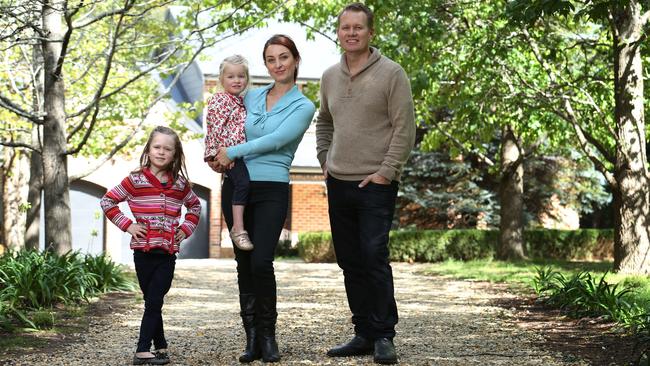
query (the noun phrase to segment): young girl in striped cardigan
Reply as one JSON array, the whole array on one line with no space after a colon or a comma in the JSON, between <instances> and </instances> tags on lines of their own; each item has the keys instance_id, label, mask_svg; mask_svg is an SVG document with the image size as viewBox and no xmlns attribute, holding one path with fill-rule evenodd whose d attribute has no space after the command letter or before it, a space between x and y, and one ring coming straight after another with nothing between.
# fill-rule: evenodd
<instances>
[{"instance_id":1,"label":"young girl in striped cardigan","mask_svg":"<svg viewBox=\"0 0 650 366\"><path fill-rule=\"evenodd\" d=\"M130 246L134 251L134 261L137 277L145 300L145 309L142 319L137 349L133 359L133 365L149 364L158 365L170 363L167 353L167 342L164 335L162 313L163 298L171 287L177 254L180 242L192 234L198 225L201 206L198 198L192 190L187 176L181 142L177 134L168 127L158 126L151 132L140 159L140 167L132 172L102 198L101 205L105 214L116 226L132 235ZM126 200L135 219L135 223L119 209L118 204ZM183 205L188 209L184 219L180 223L181 209ZM155 352L149 352L153 340Z\"/></svg>"}]
</instances>

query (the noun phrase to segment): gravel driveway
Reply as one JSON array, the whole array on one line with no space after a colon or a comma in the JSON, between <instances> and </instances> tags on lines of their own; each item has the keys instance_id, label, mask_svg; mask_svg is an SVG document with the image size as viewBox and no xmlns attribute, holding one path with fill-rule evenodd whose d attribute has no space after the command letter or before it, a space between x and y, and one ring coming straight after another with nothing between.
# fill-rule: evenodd
<instances>
[{"instance_id":1,"label":"gravel driveway","mask_svg":"<svg viewBox=\"0 0 650 366\"><path fill-rule=\"evenodd\" d=\"M400 319L395 340L401 365L585 365L579 361L567 362L562 355L538 348L544 342L539 334L520 328L508 320L507 310L489 305L492 298L508 295L487 293L474 283L419 275L424 265L398 263L393 265L397 301ZM214 260L178 260L173 284L163 309L172 365L239 365L236 359L243 348L244 334L240 324L234 259ZM373 365L371 356L341 359L330 358L324 355L328 347L350 339L352 331L341 272L335 264L307 264L297 261L278 261L275 266L279 290L277 335L282 361L279 365ZM49 355L38 353L23 356L5 363L9 365L129 365L135 348L141 314L142 301L139 294L126 300L130 308L121 307L107 316L92 318L89 332L78 335L78 340L67 344Z\"/></svg>"}]
</instances>

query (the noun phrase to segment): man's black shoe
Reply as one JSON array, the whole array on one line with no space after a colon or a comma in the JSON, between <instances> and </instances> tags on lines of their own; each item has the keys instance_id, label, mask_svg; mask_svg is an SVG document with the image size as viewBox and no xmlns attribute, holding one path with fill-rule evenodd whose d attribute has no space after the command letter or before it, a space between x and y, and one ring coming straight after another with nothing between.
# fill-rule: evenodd
<instances>
[{"instance_id":1,"label":"man's black shoe","mask_svg":"<svg viewBox=\"0 0 650 366\"><path fill-rule=\"evenodd\" d=\"M331 349L327 351L327 355L331 357L344 357L364 355L368 355L372 354L373 348L373 342L359 335L355 335L348 343L336 346Z\"/></svg>"},{"instance_id":2,"label":"man's black shoe","mask_svg":"<svg viewBox=\"0 0 650 366\"><path fill-rule=\"evenodd\" d=\"M381 364L397 364L397 356L395 348L393 343L391 339L387 338L380 338L375 340L374 345L374 362Z\"/></svg>"}]
</instances>

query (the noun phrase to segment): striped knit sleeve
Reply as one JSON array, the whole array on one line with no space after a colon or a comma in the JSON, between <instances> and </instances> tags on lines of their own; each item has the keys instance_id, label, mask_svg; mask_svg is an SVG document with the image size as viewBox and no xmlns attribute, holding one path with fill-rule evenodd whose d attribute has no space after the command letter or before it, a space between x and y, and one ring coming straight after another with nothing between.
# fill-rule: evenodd
<instances>
[{"instance_id":1,"label":"striped knit sleeve","mask_svg":"<svg viewBox=\"0 0 650 366\"><path fill-rule=\"evenodd\" d=\"M187 209L183 222L179 228L181 230L186 234L186 237L189 237L195 230L199 222L199 218L201 213L201 204L197 196L192 190L188 183L187 188L187 192L183 199L183 203Z\"/></svg>"},{"instance_id":2,"label":"striped knit sleeve","mask_svg":"<svg viewBox=\"0 0 650 366\"><path fill-rule=\"evenodd\" d=\"M125 177L122 182L104 195L100 203L101 206L107 218L123 231L126 231L133 222L132 220L125 216L123 212L119 209L118 204L133 196L129 190L134 188L131 183L129 177Z\"/></svg>"}]
</instances>

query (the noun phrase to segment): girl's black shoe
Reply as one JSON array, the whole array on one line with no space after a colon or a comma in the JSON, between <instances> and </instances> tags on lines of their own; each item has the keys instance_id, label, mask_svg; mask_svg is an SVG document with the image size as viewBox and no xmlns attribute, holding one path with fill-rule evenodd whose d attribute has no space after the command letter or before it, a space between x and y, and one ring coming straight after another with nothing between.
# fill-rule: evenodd
<instances>
[{"instance_id":1,"label":"girl's black shoe","mask_svg":"<svg viewBox=\"0 0 650 366\"><path fill-rule=\"evenodd\" d=\"M156 357L141 358L135 355L133 359L133 365L162 365L169 364L170 360L165 351L163 357L161 352L157 352L159 353L154 353Z\"/></svg>"},{"instance_id":2,"label":"girl's black shoe","mask_svg":"<svg viewBox=\"0 0 650 366\"><path fill-rule=\"evenodd\" d=\"M153 352L156 357L156 360L162 363L155 363L155 365L161 365L166 364L170 362L170 359L166 350L157 350Z\"/></svg>"},{"instance_id":3,"label":"girl's black shoe","mask_svg":"<svg viewBox=\"0 0 650 366\"><path fill-rule=\"evenodd\" d=\"M135 355L134 355L132 364L135 365L143 365L150 364L150 360L151 361L155 359L155 357L141 358Z\"/></svg>"}]
</instances>

